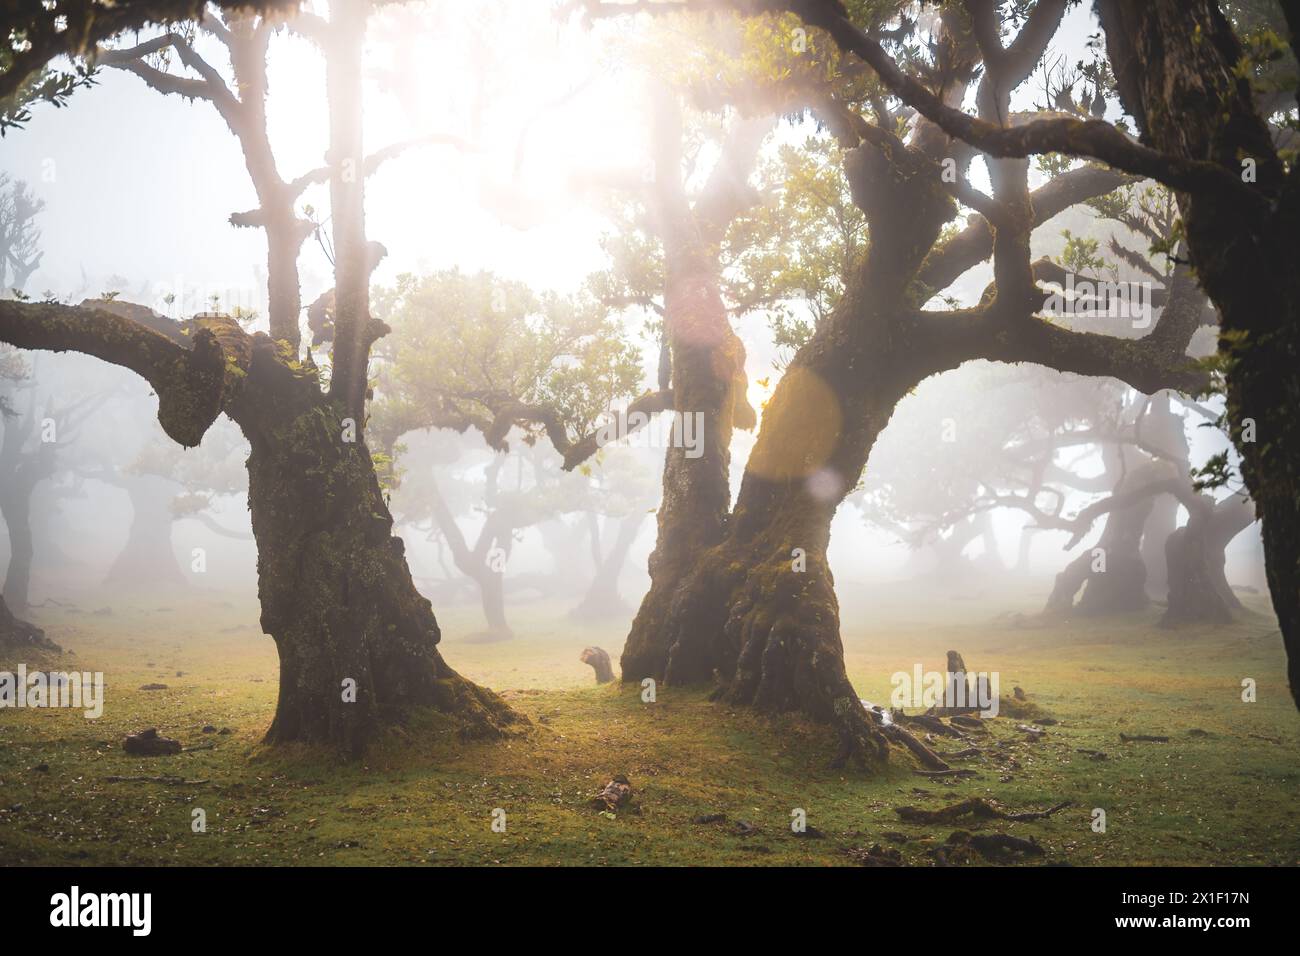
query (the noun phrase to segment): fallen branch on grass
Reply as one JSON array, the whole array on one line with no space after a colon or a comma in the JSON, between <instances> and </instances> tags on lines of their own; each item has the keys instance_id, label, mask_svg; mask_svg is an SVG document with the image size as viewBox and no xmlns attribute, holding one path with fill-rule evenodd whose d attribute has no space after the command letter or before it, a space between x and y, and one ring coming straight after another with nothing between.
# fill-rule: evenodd
<instances>
[{"instance_id":1,"label":"fallen branch on grass","mask_svg":"<svg viewBox=\"0 0 1300 956\"><path fill-rule=\"evenodd\" d=\"M1167 736L1138 734L1140 735L1127 735L1121 732L1119 735L1121 742L1149 742L1168 743L1171 739Z\"/></svg>"},{"instance_id":2,"label":"fallen branch on grass","mask_svg":"<svg viewBox=\"0 0 1300 956\"><path fill-rule=\"evenodd\" d=\"M934 810L930 810L909 806L895 808L895 812L904 820L913 823L950 823L966 816L989 819L997 819L1020 822L1047 818L1070 805L1069 801L1062 802L1046 810L1039 811L1008 812L982 797L973 797L958 803Z\"/></svg>"}]
</instances>

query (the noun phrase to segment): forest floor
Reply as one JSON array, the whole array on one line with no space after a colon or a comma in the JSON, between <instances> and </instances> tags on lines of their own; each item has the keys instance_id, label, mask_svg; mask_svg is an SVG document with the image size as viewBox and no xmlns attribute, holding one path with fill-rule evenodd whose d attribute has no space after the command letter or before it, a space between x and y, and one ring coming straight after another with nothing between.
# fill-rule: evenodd
<instances>
[{"instance_id":1,"label":"forest floor","mask_svg":"<svg viewBox=\"0 0 1300 956\"><path fill-rule=\"evenodd\" d=\"M256 625L256 608L202 595L162 602L120 600L111 608L44 607L34 616L70 654L26 661L29 668L104 671L107 684L105 712L97 721L67 710L0 710L0 860L5 864L560 864L853 865L872 844L897 850L907 864L927 865L955 829L1033 837L1046 852L1032 862L1102 865L1187 864L1295 864L1300 861L1300 720L1286 692L1280 639L1264 598L1251 596L1252 611L1227 629L1159 630L1157 609L1122 619L1026 628L998 612L1030 609L1040 596L921 599L901 588L884 588L870 601L846 602L844 629L849 673L862 697L886 704L896 671L943 670L946 650L959 649L971 671L997 671L1004 697L1017 685L1055 722L1037 742L1016 727L1026 721L1005 715L992 719L979 756L951 761L978 774L951 782L920 777L910 756L900 751L877 773L829 769L833 743L824 729L791 718L766 719L708 702L704 691L660 687L655 704L642 703L638 686L594 685L591 669L576 660L583 645L599 642L617 660L624 629L564 624L561 609L540 605L515 610L516 641L478 645L462 639L476 616L470 607L443 612L445 658L462 673L499 691L532 721L529 731L500 742L461 742L448 727L422 719L391 735L361 763L345 764L312 750L271 751L260 744L274 711L278 672L273 644ZM901 820L897 807L936 809L977 795L1014 812L1072 804L1048 819L918 825ZM198 749L170 757L136 758L122 752L123 735L151 726ZM633 807L603 813L591 806L593 795L614 775L625 774L636 792ZM791 832L795 809L804 809L811 837ZM1242 679L1257 681L1257 703L1241 701ZM1169 742L1121 742L1120 734L1168 736ZM206 833L192 832L193 810L205 811ZM1093 808L1106 810L1105 833L1093 830ZM505 811L505 833L491 829L497 808ZM934 747L950 752L967 744L945 738ZM166 783L107 778L182 778Z\"/></svg>"}]
</instances>

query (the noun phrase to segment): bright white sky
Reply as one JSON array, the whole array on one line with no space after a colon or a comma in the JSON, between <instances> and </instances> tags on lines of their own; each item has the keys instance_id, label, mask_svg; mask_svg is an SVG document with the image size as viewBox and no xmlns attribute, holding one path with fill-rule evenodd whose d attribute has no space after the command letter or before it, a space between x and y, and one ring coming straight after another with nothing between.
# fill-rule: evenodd
<instances>
[{"instance_id":1,"label":"bright white sky","mask_svg":"<svg viewBox=\"0 0 1300 956\"><path fill-rule=\"evenodd\" d=\"M436 3L372 20L366 110L368 151L435 132L478 140L483 149L467 154L448 146L421 146L386 164L368 183L367 232L390 250L376 281L385 283L404 270L486 267L542 287L569 289L602 264L598 243L603 222L569 187L587 169L638 168L644 151L637 116L625 109L628 83L602 62L600 41L589 32L554 19L545 5L511 3L511 28L497 31L484 53L466 33L466 17L440 22ZM236 140L209 103L156 93L131 74L105 68L96 87L78 92L64 110L38 106L29 127L4 139L3 170L33 184L48 206L40 218L47 253L27 292L95 295L111 275L124 277L123 298L179 283L201 304L208 295L193 290L220 290L224 305L262 303L264 240L260 231L230 227L228 215L256 205ZM322 165L326 136L322 62L306 41L283 32L272 40L269 109L274 147L285 179ZM302 261L306 301L331 284L325 256L310 242ZM475 81L463 65L486 56L486 104L477 138L471 126ZM228 69L219 43L203 37L198 48L222 72ZM317 187L304 198L319 210L327 210L326 189ZM523 160L516 172L514 159L523 136ZM400 90L390 81L393 71L405 78ZM415 17L426 17L426 29L415 30Z\"/></svg>"}]
</instances>

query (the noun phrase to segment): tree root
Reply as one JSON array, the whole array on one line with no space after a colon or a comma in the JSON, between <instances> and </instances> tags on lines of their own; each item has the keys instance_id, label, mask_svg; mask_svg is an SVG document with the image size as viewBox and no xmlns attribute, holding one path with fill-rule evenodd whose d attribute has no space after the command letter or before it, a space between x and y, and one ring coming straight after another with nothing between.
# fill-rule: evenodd
<instances>
[{"instance_id":1,"label":"tree root","mask_svg":"<svg viewBox=\"0 0 1300 956\"><path fill-rule=\"evenodd\" d=\"M861 766L874 762L884 762L888 757L888 741L883 734L890 728L877 726L871 714L858 702L856 706L850 705L837 714L836 722L839 744L837 751L831 762L831 768L840 768L851 762Z\"/></svg>"},{"instance_id":2,"label":"tree root","mask_svg":"<svg viewBox=\"0 0 1300 956\"><path fill-rule=\"evenodd\" d=\"M894 717L897 722L919 726L934 733L965 740L967 736L956 728L943 723L938 716L926 715L909 716L898 712Z\"/></svg>"},{"instance_id":3,"label":"tree root","mask_svg":"<svg viewBox=\"0 0 1300 956\"><path fill-rule=\"evenodd\" d=\"M1071 805L1069 801L1062 802L1046 810L1040 811L1008 812L982 797L973 797L958 803L934 810L930 810L909 806L895 808L895 812L905 821L918 824L951 823L967 816L986 819L997 819L1017 822L1044 819Z\"/></svg>"},{"instance_id":4,"label":"tree root","mask_svg":"<svg viewBox=\"0 0 1300 956\"><path fill-rule=\"evenodd\" d=\"M891 724L882 729L890 740L901 743L914 754L923 766L934 772L949 772L953 769L934 751L918 740L910 733L896 724Z\"/></svg>"}]
</instances>

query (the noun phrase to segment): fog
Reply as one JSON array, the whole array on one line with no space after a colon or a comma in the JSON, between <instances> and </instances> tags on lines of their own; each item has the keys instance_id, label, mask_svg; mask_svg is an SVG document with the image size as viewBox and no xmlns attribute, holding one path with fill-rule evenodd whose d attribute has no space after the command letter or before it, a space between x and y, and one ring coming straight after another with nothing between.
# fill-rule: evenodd
<instances>
[{"instance_id":1,"label":"fog","mask_svg":"<svg viewBox=\"0 0 1300 956\"><path fill-rule=\"evenodd\" d=\"M485 8L477 14L437 4L378 16L368 46L366 140L376 145L434 137L392 159L367 183L366 229L388 252L372 277L372 289L393 289L402 274L486 270L542 293L573 294L611 263L607 239L619 226L610 187L648 162L642 82L614 51L642 26L616 22L592 28L537 10ZM30 495L31 554L26 607L75 605L89 612L123 603L177 603L201 593L256 610L257 558L248 515L245 438L222 417L197 450L181 450L162 433L149 387L131 373L79 355L28 353L20 358L23 376L4 382L11 412L3 418L6 492L17 490L22 469L41 471ZM922 620L928 604L991 594L1013 611L1035 613L1061 570L1098 545L1100 520L1067 549L1072 531L1042 526L1021 508L991 499L1026 493L1025 466L1009 463L1022 444L1104 425L1117 435L1148 411L1145 398L1127 386L1028 366L976 362L930 378L900 403L870 456L865 476L835 516L828 552L840 602L850 616L871 615L874 598L905 581ZM260 230L231 226L230 215L257 205L237 143L211 105L157 93L127 71L105 69L63 109L38 106L29 127L5 136L0 168L11 182L25 182L44 205L34 221L43 255L21 292L71 303L112 294L178 318L209 309L253 313L249 329L266 328L265 240ZM665 450L632 436L572 473L545 439L529 444L517 427L504 453L491 449L478 430L431 429L405 433L391 505L417 585L438 609L461 608L451 639L497 638L562 627L576 615L600 621L614 652L647 586ZM279 164L290 177L322 162L326 125L320 61L300 37L281 31L271 41L269 127ZM1067 519L1110 492L1102 442L1067 444L1037 461L1055 473L1027 503ZM768 309L754 309L732 323L745 345L749 403L763 407L791 356L775 337ZM1077 206L1034 234L1033 256L1062 257L1067 230L1105 245L1125 230ZM659 345L651 310L631 306L609 312L642 360L637 392L654 386ZM1187 462L1195 468L1230 446L1204 415L1162 395L1188 443ZM1227 547L1227 579L1242 589L1265 589L1257 524ZM309 238L300 261L304 304L333 285L327 245ZM775 160L780 147L825 134L811 117L784 117L764 142L759 163ZM955 304L973 304L993 274L987 264L971 269L944 293ZM1059 53L1080 56L1091 21L1083 6L1071 10ZM738 493L755 432L738 431L732 445L731 491ZM12 585L23 547L7 522L0 557ZM704 123L692 164L706 171L719 148ZM469 561L490 566L479 579L457 563L455 551L487 542ZM482 582L500 577L505 631ZM495 17L514 17L507 39L489 44ZM326 188L318 184L304 193L304 204L327 207ZM794 299L781 307L808 321L810 306ZM1193 350L1213 351L1212 333L1202 328ZM1153 602L1166 598L1158 574L1146 588ZM1024 108L1039 94L1028 87L1016 93ZM1130 447L1121 471L1145 455ZM213 40L198 47L219 62ZM979 160L971 180L988 183Z\"/></svg>"}]
</instances>

